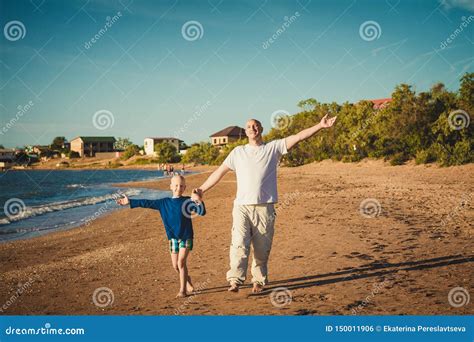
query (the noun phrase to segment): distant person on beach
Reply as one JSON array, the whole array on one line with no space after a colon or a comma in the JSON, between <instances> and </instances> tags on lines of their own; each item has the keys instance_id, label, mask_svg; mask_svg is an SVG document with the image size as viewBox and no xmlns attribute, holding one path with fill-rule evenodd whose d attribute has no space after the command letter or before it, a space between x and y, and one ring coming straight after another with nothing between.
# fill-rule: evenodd
<instances>
[{"instance_id":1,"label":"distant person on beach","mask_svg":"<svg viewBox=\"0 0 474 342\"><path fill-rule=\"evenodd\" d=\"M161 215L168 239L173 268L179 273L180 285L180 289L176 297L178 298L185 297L194 290L188 271L187 264L187 258L189 253L193 248L193 227L191 219L193 215L199 215L204 216L206 213L205 205L201 198L197 193L193 193L191 197L182 195L186 188L185 177L178 175L171 178L170 188L173 194L171 198L165 198L156 200L136 199L130 199L126 196L119 199L117 203L123 206L129 204L131 209L139 207L159 210Z\"/></svg>"},{"instance_id":2,"label":"distant person on beach","mask_svg":"<svg viewBox=\"0 0 474 342\"><path fill-rule=\"evenodd\" d=\"M261 292L268 281L268 271L267 266L273 240L275 216L274 204L278 202L277 189L277 166L280 159L290 149L301 141L309 138L322 129L332 127L337 117L329 118L326 114L318 124L302 131L294 135L264 143L262 137L263 128L260 121L252 119L247 122L245 131L248 138L248 144L234 148L227 157L219 168L213 172L199 188L194 190L201 196L207 191L217 184L228 171L232 170L236 172L237 184L237 192L232 213L233 219L230 252L230 269L227 273L227 280L230 284L229 291L238 292L240 285L244 283L246 277L251 244L253 248L252 277L253 293Z\"/></svg>"}]
</instances>

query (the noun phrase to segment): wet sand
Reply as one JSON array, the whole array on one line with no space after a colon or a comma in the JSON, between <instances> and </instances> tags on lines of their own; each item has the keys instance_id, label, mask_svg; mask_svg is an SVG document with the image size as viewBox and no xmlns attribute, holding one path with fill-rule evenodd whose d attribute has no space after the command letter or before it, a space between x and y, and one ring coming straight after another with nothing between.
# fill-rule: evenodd
<instances>
[{"instance_id":1,"label":"wet sand","mask_svg":"<svg viewBox=\"0 0 474 342\"><path fill-rule=\"evenodd\" d=\"M194 219L195 243L189 262L190 273L199 292L185 299L174 299L178 289L178 278L171 265L165 232L158 212L144 209L124 209L97 219L90 225L31 239L0 244L0 304L1 314L95 314L214 315L304 315L445 314L449 315L474 314L474 298L467 304L457 307L450 304L448 294L453 288L462 287L472 296L474 280L473 204L474 178L474 165L443 168L433 165L408 165L392 167L377 160L349 164L327 161L294 168L280 168L278 176L280 199L277 209L276 230L269 264L270 284L262 294L252 295L249 287L243 287L238 294L228 294L225 276L228 266L232 206L236 188L235 175L231 172L205 196L208 215ZM203 173L187 177L189 195L192 188L200 185L214 168L202 167ZM162 189L168 189L168 179L156 182L136 182L132 186ZM97 306L93 300L94 290L104 287L112 291L96 297ZM367 210L360 212L361 202L368 204Z\"/></svg>"}]
</instances>

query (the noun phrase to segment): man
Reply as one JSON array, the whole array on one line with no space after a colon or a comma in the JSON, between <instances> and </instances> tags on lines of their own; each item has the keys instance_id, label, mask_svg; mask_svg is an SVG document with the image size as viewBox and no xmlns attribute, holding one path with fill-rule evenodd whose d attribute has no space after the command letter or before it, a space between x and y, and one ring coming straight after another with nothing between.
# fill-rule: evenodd
<instances>
[{"instance_id":1,"label":"man","mask_svg":"<svg viewBox=\"0 0 474 342\"><path fill-rule=\"evenodd\" d=\"M337 117L328 118L328 114L321 119L320 123L288 137L264 143L262 137L263 127L258 120L252 119L247 122L245 131L248 138L248 144L234 148L219 168L212 173L200 188L194 190L201 196L219 182L228 171L232 170L236 172L237 184L237 194L234 202L232 236L230 251L230 269L227 273L227 280L230 284L229 292L238 292L240 286L245 281L251 244L253 248L252 272L253 293L261 292L264 286L268 282L267 265L273 239L275 215L274 204L278 202L277 189L277 166L281 156L301 141L309 138L322 129L332 127Z\"/></svg>"}]
</instances>

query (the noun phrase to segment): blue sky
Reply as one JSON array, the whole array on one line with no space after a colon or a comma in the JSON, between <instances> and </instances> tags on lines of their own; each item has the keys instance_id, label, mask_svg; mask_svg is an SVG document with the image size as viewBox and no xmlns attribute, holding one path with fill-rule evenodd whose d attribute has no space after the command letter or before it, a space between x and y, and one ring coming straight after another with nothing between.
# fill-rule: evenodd
<instances>
[{"instance_id":1,"label":"blue sky","mask_svg":"<svg viewBox=\"0 0 474 342\"><path fill-rule=\"evenodd\" d=\"M243 125L248 117L258 117L269 130L272 112L280 110L296 113L298 101L311 97L323 102L339 102L388 97L398 83L410 83L418 91L427 90L434 82L442 82L450 89L457 90L461 74L474 71L474 8L473 1L359 0L240 1L236 0L171 1L2 0L0 10L2 29L0 59L0 143L7 147L50 143L55 136L62 135L69 139L79 135L110 135L130 138L141 146L145 136L178 136L188 143L206 140L210 134L230 125ZM182 29L190 21L197 22L197 37ZM442 50L441 44L463 24L467 23ZM113 22L104 34L98 34L106 25L114 17ZM85 47L97 33L100 39ZM102 114L110 121L98 121ZM7 30L16 24L19 31Z\"/></svg>"}]
</instances>

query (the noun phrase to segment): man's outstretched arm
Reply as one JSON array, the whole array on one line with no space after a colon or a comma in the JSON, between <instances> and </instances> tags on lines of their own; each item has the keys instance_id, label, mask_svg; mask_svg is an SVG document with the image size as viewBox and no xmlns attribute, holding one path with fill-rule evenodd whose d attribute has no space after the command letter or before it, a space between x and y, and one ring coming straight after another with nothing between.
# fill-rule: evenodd
<instances>
[{"instance_id":1,"label":"man's outstretched arm","mask_svg":"<svg viewBox=\"0 0 474 342\"><path fill-rule=\"evenodd\" d=\"M218 169L214 171L202 185L197 189L199 193L199 189L201 192L201 194L207 191L217 184L220 180L227 172L231 170L230 168L223 164L218 168Z\"/></svg>"},{"instance_id":2,"label":"man's outstretched arm","mask_svg":"<svg viewBox=\"0 0 474 342\"><path fill-rule=\"evenodd\" d=\"M324 128L328 128L332 126L336 120L337 117L328 118L328 115L326 114L317 125L311 127L303 130L296 134L289 136L285 138L286 146L288 150L294 146L301 141L309 138L315 134L320 130Z\"/></svg>"}]
</instances>

